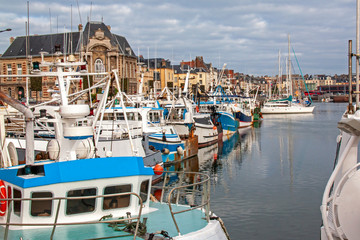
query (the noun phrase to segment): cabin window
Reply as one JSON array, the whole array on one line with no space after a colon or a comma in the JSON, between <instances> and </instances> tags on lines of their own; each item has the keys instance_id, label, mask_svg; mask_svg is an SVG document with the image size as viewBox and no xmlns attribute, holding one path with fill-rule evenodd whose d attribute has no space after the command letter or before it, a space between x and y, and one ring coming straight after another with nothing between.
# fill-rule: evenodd
<instances>
[{"instance_id":1,"label":"cabin window","mask_svg":"<svg viewBox=\"0 0 360 240\"><path fill-rule=\"evenodd\" d=\"M144 204L147 200L148 196L149 184L149 180L146 180L142 182L140 188L140 196Z\"/></svg>"},{"instance_id":2,"label":"cabin window","mask_svg":"<svg viewBox=\"0 0 360 240\"><path fill-rule=\"evenodd\" d=\"M103 206L103 210L128 207L130 204L130 196L132 195L120 195L122 196L104 197ZM125 185L109 186L104 189L104 195L115 194L122 193L131 192L131 186L132 185L129 184Z\"/></svg>"},{"instance_id":3,"label":"cabin window","mask_svg":"<svg viewBox=\"0 0 360 240\"><path fill-rule=\"evenodd\" d=\"M135 119L135 114L133 113L129 113L127 114L128 120L130 120L134 121Z\"/></svg>"},{"instance_id":4,"label":"cabin window","mask_svg":"<svg viewBox=\"0 0 360 240\"><path fill-rule=\"evenodd\" d=\"M119 113L115 116L117 116L117 120L125 120L124 115L123 113Z\"/></svg>"},{"instance_id":5,"label":"cabin window","mask_svg":"<svg viewBox=\"0 0 360 240\"><path fill-rule=\"evenodd\" d=\"M90 212L92 212L95 210L95 206L96 198L90 198L84 199L80 197L95 196L96 196L96 188L88 188L86 189L72 190L68 192L67 197L76 197L79 199L69 199L67 200L66 209L66 214L70 215L75 214Z\"/></svg>"},{"instance_id":6,"label":"cabin window","mask_svg":"<svg viewBox=\"0 0 360 240\"><path fill-rule=\"evenodd\" d=\"M160 117L159 112L150 112L149 114L149 118L150 122L158 122L160 121Z\"/></svg>"},{"instance_id":7,"label":"cabin window","mask_svg":"<svg viewBox=\"0 0 360 240\"><path fill-rule=\"evenodd\" d=\"M114 120L114 114L112 113L105 113L103 119L106 120Z\"/></svg>"},{"instance_id":8,"label":"cabin window","mask_svg":"<svg viewBox=\"0 0 360 240\"><path fill-rule=\"evenodd\" d=\"M20 200L14 200L14 214L20 216L22 203ZM14 199L18 198L22 198L22 194L19 190L14 188L13 191L13 197Z\"/></svg>"},{"instance_id":9,"label":"cabin window","mask_svg":"<svg viewBox=\"0 0 360 240\"><path fill-rule=\"evenodd\" d=\"M51 216L52 210L52 200L32 200L31 203L31 216ZM54 195L50 192L35 192L33 193L32 194L32 198L52 198L53 196Z\"/></svg>"}]
</instances>

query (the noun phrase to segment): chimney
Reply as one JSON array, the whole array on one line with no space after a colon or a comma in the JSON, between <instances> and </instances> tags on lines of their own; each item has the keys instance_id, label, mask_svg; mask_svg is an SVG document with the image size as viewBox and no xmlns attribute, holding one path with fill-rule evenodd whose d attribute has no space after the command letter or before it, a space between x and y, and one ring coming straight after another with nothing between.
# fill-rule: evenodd
<instances>
[{"instance_id":1,"label":"chimney","mask_svg":"<svg viewBox=\"0 0 360 240\"><path fill-rule=\"evenodd\" d=\"M11 45L14 41L14 37L10 37L10 43Z\"/></svg>"},{"instance_id":2,"label":"chimney","mask_svg":"<svg viewBox=\"0 0 360 240\"><path fill-rule=\"evenodd\" d=\"M78 27L79 32L81 32L83 28L83 25L81 24L79 24Z\"/></svg>"}]
</instances>

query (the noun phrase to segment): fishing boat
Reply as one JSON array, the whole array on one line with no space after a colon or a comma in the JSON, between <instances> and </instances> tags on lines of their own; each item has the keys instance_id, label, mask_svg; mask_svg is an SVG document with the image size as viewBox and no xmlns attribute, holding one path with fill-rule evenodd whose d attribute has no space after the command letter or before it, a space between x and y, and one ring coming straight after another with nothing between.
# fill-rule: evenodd
<instances>
[{"instance_id":1,"label":"fishing boat","mask_svg":"<svg viewBox=\"0 0 360 240\"><path fill-rule=\"evenodd\" d=\"M352 93L350 90L349 95L349 102L345 111L338 123L338 127L340 132L336 139L337 144L333 170L324 191L320 208L323 223L320 229L321 236L321 240L352 240L359 239L360 233L359 225L360 223L360 206L359 202L360 188L360 166L359 159L360 123L360 111L358 107L358 102L354 105L352 101ZM352 74L352 58L354 55L352 52L352 42L350 39L349 44L348 61L349 77L351 80ZM356 42L360 42L359 37ZM350 81L350 89L352 85Z\"/></svg>"},{"instance_id":2,"label":"fishing boat","mask_svg":"<svg viewBox=\"0 0 360 240\"><path fill-rule=\"evenodd\" d=\"M61 104L59 108L60 118L54 121L56 137L48 143L47 150L49 158L38 161L34 160L34 116L31 110L16 100L12 99L0 92L0 100L14 107L26 116L26 164L12 166L6 154L2 154L2 166L0 170L0 233L4 239L103 239L111 238L136 239L229 239L221 219L212 213L209 208L210 177L200 173L182 173L191 176L192 181L183 181L171 188L165 185L156 187L150 183L155 171L150 167L144 167L143 158L139 156L113 156L108 152L106 157L100 158L95 155L95 149L93 143L94 134L91 126L77 124L77 119L87 116L91 110L87 104L69 104L67 98L61 98ZM179 197L184 194L194 195L192 205L181 203ZM152 187L162 191L159 202L150 197L153 192ZM60 75L64 76L69 73L62 72L64 64L55 64ZM59 88L65 87L64 82L60 76ZM164 173L165 184L168 173ZM201 193L195 189L202 189Z\"/></svg>"},{"instance_id":3,"label":"fishing boat","mask_svg":"<svg viewBox=\"0 0 360 240\"><path fill-rule=\"evenodd\" d=\"M179 135L185 137L189 136L189 132L193 131L198 139L198 147L200 148L208 146L216 143L218 139L218 134L217 127L213 123L210 118L210 114L204 113L199 113L194 109L198 109L187 99L182 97L182 99L173 104L169 104L164 106L166 110L166 114L165 118L167 125L174 126Z\"/></svg>"},{"instance_id":4,"label":"fishing boat","mask_svg":"<svg viewBox=\"0 0 360 240\"><path fill-rule=\"evenodd\" d=\"M94 146L96 149L96 155L100 157L105 157L110 151L113 156L142 156L146 166L154 166L162 161L163 157L161 153L144 147L145 141L148 142L148 137L143 136L141 131L137 132L130 131L129 125L123 124L120 131L114 131L115 127L113 123L107 128L99 128L98 126L94 139ZM38 160L46 158L47 147L49 142L54 139L56 134L55 123L61 120L62 116L59 114L60 106L58 102L62 101L73 102L86 92L90 89L86 89L70 94L68 88L60 88L55 98L47 102L29 107L33 110L34 116L34 149ZM17 116L7 116L7 136L4 143L11 148L16 148L16 154L12 154L13 159L18 162L23 163L25 159L26 142L24 128L25 123L23 118L21 119ZM78 72L74 71L74 67L83 65L85 63L75 62L68 63L64 62L61 66L65 72L71 76L63 77L64 72L56 72L36 71L35 74L30 76L55 77L58 82L65 82L69 85L74 82L79 81L80 77L89 76L86 71ZM97 109L96 116L90 116L91 114L76 119L75 125L86 126L96 129L97 124L103 121L104 113L99 121L100 111L105 104L105 101L101 101ZM108 93L112 80L109 74L103 73L106 77L100 80L94 87L104 87ZM49 66L53 63L46 62L42 62L43 65ZM134 148L127 148L130 144ZM74 74L79 75L74 78ZM58 105L48 105L56 103ZM102 100L107 99L105 96Z\"/></svg>"}]
</instances>

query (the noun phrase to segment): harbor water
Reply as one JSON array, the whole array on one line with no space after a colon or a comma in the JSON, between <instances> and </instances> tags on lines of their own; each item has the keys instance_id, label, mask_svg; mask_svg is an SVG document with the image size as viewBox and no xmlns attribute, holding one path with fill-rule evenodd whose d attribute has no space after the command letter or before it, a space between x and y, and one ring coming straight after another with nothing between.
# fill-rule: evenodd
<instances>
[{"instance_id":1,"label":"harbor water","mask_svg":"<svg viewBox=\"0 0 360 240\"><path fill-rule=\"evenodd\" d=\"M320 208L323 192L328 179L332 171L336 148L336 138L339 133L337 124L346 108L346 103L316 103L314 114L298 115L264 115L262 124L251 129L243 130L229 138L225 138L223 143L199 150L198 165L199 171L209 172L212 182L211 209L222 218L229 233L231 239L247 239L288 240L319 239L320 235L321 217Z\"/></svg>"}]
</instances>

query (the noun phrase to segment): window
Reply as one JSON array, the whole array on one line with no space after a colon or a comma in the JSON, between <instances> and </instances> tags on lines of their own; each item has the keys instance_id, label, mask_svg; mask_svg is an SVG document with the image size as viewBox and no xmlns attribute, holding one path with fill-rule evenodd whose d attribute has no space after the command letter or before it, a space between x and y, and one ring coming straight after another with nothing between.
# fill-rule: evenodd
<instances>
[{"instance_id":1,"label":"window","mask_svg":"<svg viewBox=\"0 0 360 240\"><path fill-rule=\"evenodd\" d=\"M123 195L119 196L109 197L104 197L103 205L103 209L105 210L110 209L121 208L128 207L130 204L130 196L132 195ZM110 186L105 188L104 191L104 195L115 194L122 193L131 192L131 186L132 185L128 184L126 185Z\"/></svg>"},{"instance_id":2,"label":"window","mask_svg":"<svg viewBox=\"0 0 360 240\"><path fill-rule=\"evenodd\" d=\"M52 200L32 200L31 203L31 215L34 216L42 216L46 217L47 216L51 216L52 210ZM50 192L35 192L33 193L32 194L32 198L52 198L53 196L54 195Z\"/></svg>"},{"instance_id":3,"label":"window","mask_svg":"<svg viewBox=\"0 0 360 240\"><path fill-rule=\"evenodd\" d=\"M11 98L12 93L12 89L10 88L8 88L8 94Z\"/></svg>"},{"instance_id":4,"label":"window","mask_svg":"<svg viewBox=\"0 0 360 240\"><path fill-rule=\"evenodd\" d=\"M22 65L21 64L17 64L17 75L22 75ZM19 80L21 80L21 77L18 77Z\"/></svg>"},{"instance_id":5,"label":"window","mask_svg":"<svg viewBox=\"0 0 360 240\"><path fill-rule=\"evenodd\" d=\"M146 180L142 182L140 188L140 196L144 204L147 200L148 196L149 184L149 180Z\"/></svg>"},{"instance_id":6,"label":"window","mask_svg":"<svg viewBox=\"0 0 360 240\"><path fill-rule=\"evenodd\" d=\"M22 203L20 200L14 200L14 214L20 216L21 211L21 207ZM13 197L14 199L18 198L22 198L21 190L20 192L19 190L14 188L13 191Z\"/></svg>"},{"instance_id":7,"label":"window","mask_svg":"<svg viewBox=\"0 0 360 240\"><path fill-rule=\"evenodd\" d=\"M96 59L95 62L95 73L105 72L105 70L103 62L101 59Z\"/></svg>"},{"instance_id":8,"label":"window","mask_svg":"<svg viewBox=\"0 0 360 240\"><path fill-rule=\"evenodd\" d=\"M7 64L7 73L8 75L12 75L12 68L11 64ZM12 80L12 78L10 77L8 77L8 80Z\"/></svg>"},{"instance_id":9,"label":"window","mask_svg":"<svg viewBox=\"0 0 360 240\"><path fill-rule=\"evenodd\" d=\"M149 116L147 117L149 117L149 121L152 122L160 122L160 117L159 112L149 112Z\"/></svg>"},{"instance_id":10,"label":"window","mask_svg":"<svg viewBox=\"0 0 360 240\"><path fill-rule=\"evenodd\" d=\"M96 198L92 198L84 199L81 198L77 199L69 199L67 200L66 209L66 214L70 215L75 214L90 212L92 212L95 210L95 206ZM90 188L86 189L72 190L68 192L67 197L73 197L92 196L96 196L96 189L94 188Z\"/></svg>"}]
</instances>

